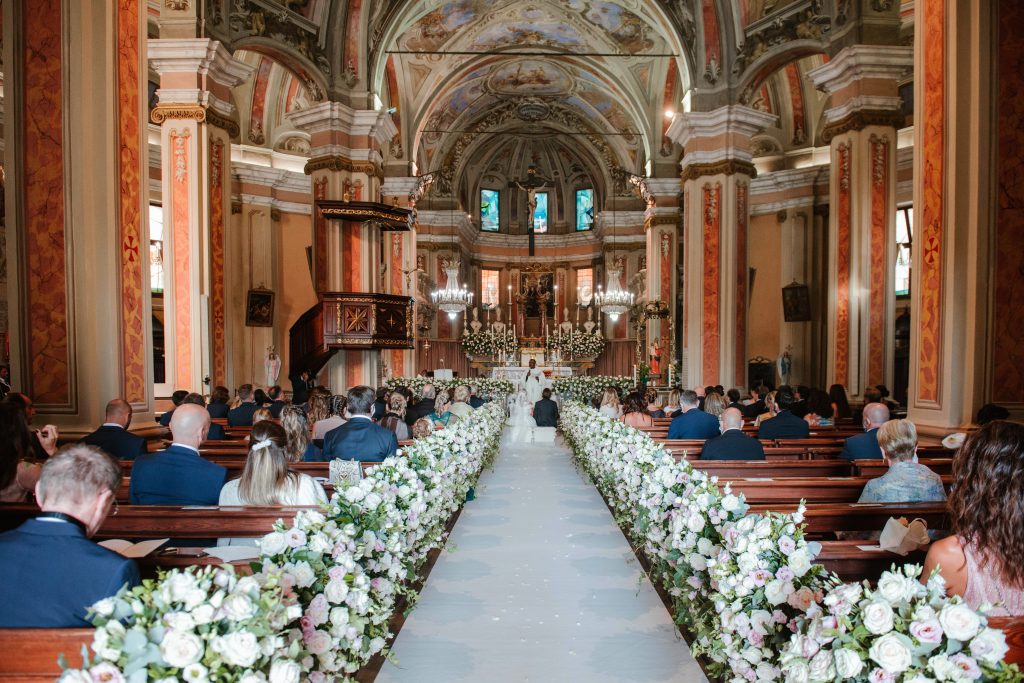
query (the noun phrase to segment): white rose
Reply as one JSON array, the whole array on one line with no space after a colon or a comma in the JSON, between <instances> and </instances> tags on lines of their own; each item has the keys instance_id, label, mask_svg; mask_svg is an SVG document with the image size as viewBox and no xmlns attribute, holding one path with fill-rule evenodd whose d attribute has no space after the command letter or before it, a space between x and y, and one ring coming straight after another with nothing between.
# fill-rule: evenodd
<instances>
[{"instance_id":1,"label":"white rose","mask_svg":"<svg viewBox=\"0 0 1024 683\"><path fill-rule=\"evenodd\" d=\"M279 532L271 532L263 537L259 542L261 554L265 556L274 556L284 552L287 546L285 535Z\"/></svg>"},{"instance_id":2,"label":"white rose","mask_svg":"<svg viewBox=\"0 0 1024 683\"><path fill-rule=\"evenodd\" d=\"M791 583L785 582L778 579L774 579L766 584L764 589L765 593L765 597L772 606L779 605L787 601L788 595L793 592L793 587Z\"/></svg>"},{"instance_id":3,"label":"white rose","mask_svg":"<svg viewBox=\"0 0 1024 683\"><path fill-rule=\"evenodd\" d=\"M348 594L349 590L347 584L341 579L330 579L324 589L324 595L330 603L337 604L343 603Z\"/></svg>"},{"instance_id":4,"label":"white rose","mask_svg":"<svg viewBox=\"0 0 1024 683\"><path fill-rule=\"evenodd\" d=\"M948 637L963 642L970 640L977 634L981 626L978 614L964 603L951 603L944 606L940 612L938 617L940 624Z\"/></svg>"},{"instance_id":5,"label":"white rose","mask_svg":"<svg viewBox=\"0 0 1024 683\"><path fill-rule=\"evenodd\" d=\"M269 675L269 679L270 683L298 683L300 679L301 671L299 664L291 660L277 659L272 663Z\"/></svg>"},{"instance_id":6,"label":"white rose","mask_svg":"<svg viewBox=\"0 0 1024 683\"><path fill-rule=\"evenodd\" d=\"M305 639L306 648L312 655L321 655L331 649L332 645L332 641L331 637L327 632L317 629Z\"/></svg>"},{"instance_id":7,"label":"white rose","mask_svg":"<svg viewBox=\"0 0 1024 683\"><path fill-rule=\"evenodd\" d=\"M836 671L841 679L856 678L861 672L864 666L864 663L856 652L847 648L842 648L833 652Z\"/></svg>"},{"instance_id":8,"label":"white rose","mask_svg":"<svg viewBox=\"0 0 1024 683\"><path fill-rule=\"evenodd\" d=\"M266 678L263 674L259 673L251 673L242 676L237 683L266 683Z\"/></svg>"},{"instance_id":9,"label":"white rose","mask_svg":"<svg viewBox=\"0 0 1024 683\"><path fill-rule=\"evenodd\" d=\"M701 555L697 553L693 553L688 556L687 561L694 570L699 571L703 571L707 569L707 563L705 558Z\"/></svg>"},{"instance_id":10,"label":"white rose","mask_svg":"<svg viewBox=\"0 0 1024 683\"><path fill-rule=\"evenodd\" d=\"M811 660L809 664L810 674L811 678L818 681L832 680L835 676L835 670L832 657L828 650L822 650L815 655Z\"/></svg>"},{"instance_id":11,"label":"white rose","mask_svg":"<svg viewBox=\"0 0 1024 683\"><path fill-rule=\"evenodd\" d=\"M184 612L169 612L163 616L163 623L171 629L183 632L192 631L196 624L194 619L191 614Z\"/></svg>"},{"instance_id":12,"label":"white rose","mask_svg":"<svg viewBox=\"0 0 1024 683\"><path fill-rule=\"evenodd\" d=\"M788 559L788 563L795 576L800 577L804 576L810 569L812 565L808 556L806 549L802 548L793 552Z\"/></svg>"},{"instance_id":13,"label":"white rose","mask_svg":"<svg viewBox=\"0 0 1024 683\"><path fill-rule=\"evenodd\" d=\"M352 486L347 489L344 494L347 500L352 503L358 502L364 498L366 494L359 486Z\"/></svg>"},{"instance_id":14,"label":"white rose","mask_svg":"<svg viewBox=\"0 0 1024 683\"><path fill-rule=\"evenodd\" d=\"M721 502L721 508L728 512L732 512L738 509L740 505L740 501L738 497L732 494L725 495Z\"/></svg>"},{"instance_id":15,"label":"white rose","mask_svg":"<svg viewBox=\"0 0 1024 683\"><path fill-rule=\"evenodd\" d=\"M255 606L248 596L236 593L228 597L224 602L222 606L224 613L230 620L237 621L241 621L250 618L255 612Z\"/></svg>"},{"instance_id":16,"label":"white rose","mask_svg":"<svg viewBox=\"0 0 1024 683\"><path fill-rule=\"evenodd\" d=\"M708 538L701 537L696 541L697 551L706 556L710 555L711 551L713 548L713 544Z\"/></svg>"},{"instance_id":17,"label":"white rose","mask_svg":"<svg viewBox=\"0 0 1024 683\"><path fill-rule=\"evenodd\" d=\"M363 504L365 509L370 510L375 510L383 501L382 497L376 493L372 492L365 497Z\"/></svg>"},{"instance_id":18,"label":"white rose","mask_svg":"<svg viewBox=\"0 0 1024 683\"><path fill-rule=\"evenodd\" d=\"M907 578L892 572L887 572L882 575L877 584L876 593L891 603L903 602L911 597L912 593L909 589Z\"/></svg>"},{"instance_id":19,"label":"white rose","mask_svg":"<svg viewBox=\"0 0 1024 683\"><path fill-rule=\"evenodd\" d=\"M196 589L196 582L194 576L188 573L175 571L165 579L162 589L164 596L167 601L185 602L191 592Z\"/></svg>"},{"instance_id":20,"label":"white rose","mask_svg":"<svg viewBox=\"0 0 1024 683\"><path fill-rule=\"evenodd\" d=\"M112 598L105 598L95 603L92 608L97 615L105 617L109 617L113 614L115 606L115 600Z\"/></svg>"},{"instance_id":21,"label":"white rose","mask_svg":"<svg viewBox=\"0 0 1024 683\"><path fill-rule=\"evenodd\" d=\"M910 666L912 659L911 652L906 642L906 637L895 633L889 633L879 638L874 642L869 650L869 657L889 673L898 674L905 670Z\"/></svg>"},{"instance_id":22,"label":"white rose","mask_svg":"<svg viewBox=\"0 0 1024 683\"><path fill-rule=\"evenodd\" d=\"M259 646L257 638L252 632L244 631L234 632L215 638L212 644L214 650L221 654L225 661L233 666L248 667L254 663L259 654Z\"/></svg>"},{"instance_id":23,"label":"white rose","mask_svg":"<svg viewBox=\"0 0 1024 683\"><path fill-rule=\"evenodd\" d=\"M88 670L92 681L102 681L108 683L124 683L125 679L120 670L114 665L106 662L95 665Z\"/></svg>"},{"instance_id":24,"label":"white rose","mask_svg":"<svg viewBox=\"0 0 1024 683\"><path fill-rule=\"evenodd\" d=\"M209 604L205 604L199 606L191 612L191 616L196 625L202 625L210 623L214 619L215 610L213 606Z\"/></svg>"},{"instance_id":25,"label":"white rose","mask_svg":"<svg viewBox=\"0 0 1024 683\"><path fill-rule=\"evenodd\" d=\"M166 632L160 646L161 656L170 667L183 668L200 660L203 653L203 646L201 640L194 633L176 631L172 629Z\"/></svg>"},{"instance_id":26,"label":"white rose","mask_svg":"<svg viewBox=\"0 0 1024 683\"><path fill-rule=\"evenodd\" d=\"M1004 632L990 628L985 628L970 641L970 651L973 656L985 662L993 664L1001 661L1009 649L1006 643Z\"/></svg>"},{"instance_id":27,"label":"white rose","mask_svg":"<svg viewBox=\"0 0 1024 683\"><path fill-rule=\"evenodd\" d=\"M922 675L924 674L917 674L912 677L904 679L904 683L935 683L935 679Z\"/></svg>"},{"instance_id":28,"label":"white rose","mask_svg":"<svg viewBox=\"0 0 1024 683\"><path fill-rule=\"evenodd\" d=\"M208 671L206 667L198 663L194 663L185 668L182 672L182 678L189 683L206 683L208 680Z\"/></svg>"},{"instance_id":29,"label":"white rose","mask_svg":"<svg viewBox=\"0 0 1024 683\"><path fill-rule=\"evenodd\" d=\"M866 605L862 610L862 617L865 628L871 633L877 635L885 634L892 630L894 622L894 614L892 608L888 603L880 601L873 601Z\"/></svg>"},{"instance_id":30,"label":"white rose","mask_svg":"<svg viewBox=\"0 0 1024 683\"><path fill-rule=\"evenodd\" d=\"M69 669L64 671L58 679L58 683L93 683L93 679L88 672L81 670L73 670Z\"/></svg>"},{"instance_id":31,"label":"white rose","mask_svg":"<svg viewBox=\"0 0 1024 683\"><path fill-rule=\"evenodd\" d=\"M809 668L805 662L801 661L796 661L784 667L785 679L787 683L808 683L810 675Z\"/></svg>"},{"instance_id":32,"label":"white rose","mask_svg":"<svg viewBox=\"0 0 1024 683\"><path fill-rule=\"evenodd\" d=\"M308 562L302 561L290 567L290 572L296 581L296 585L300 588L306 588L312 585L316 581L316 576Z\"/></svg>"},{"instance_id":33,"label":"white rose","mask_svg":"<svg viewBox=\"0 0 1024 683\"><path fill-rule=\"evenodd\" d=\"M940 654L929 658L928 665L937 680L942 681L955 681L961 679L962 670L944 654Z\"/></svg>"}]
</instances>

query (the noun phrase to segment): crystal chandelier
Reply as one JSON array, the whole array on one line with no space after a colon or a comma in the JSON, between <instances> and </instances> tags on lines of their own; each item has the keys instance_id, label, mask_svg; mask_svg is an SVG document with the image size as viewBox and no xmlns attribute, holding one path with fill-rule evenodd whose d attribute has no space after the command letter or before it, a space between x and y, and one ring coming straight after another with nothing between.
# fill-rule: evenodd
<instances>
[{"instance_id":1,"label":"crystal chandelier","mask_svg":"<svg viewBox=\"0 0 1024 683\"><path fill-rule=\"evenodd\" d=\"M594 304L604 313L608 316L613 323L617 321L620 315L629 311L634 301L634 294L623 289L620 285L620 269L608 269L607 274L608 285L606 289L602 290L600 284L597 292L593 296Z\"/></svg>"},{"instance_id":2,"label":"crystal chandelier","mask_svg":"<svg viewBox=\"0 0 1024 683\"><path fill-rule=\"evenodd\" d=\"M465 285L460 286L458 281L459 261L450 262L444 269L447 276L447 282L444 288L438 289L431 293L431 298L438 309L447 313L450 320L454 320L458 314L465 311L467 307L472 305L473 293L468 290Z\"/></svg>"}]
</instances>

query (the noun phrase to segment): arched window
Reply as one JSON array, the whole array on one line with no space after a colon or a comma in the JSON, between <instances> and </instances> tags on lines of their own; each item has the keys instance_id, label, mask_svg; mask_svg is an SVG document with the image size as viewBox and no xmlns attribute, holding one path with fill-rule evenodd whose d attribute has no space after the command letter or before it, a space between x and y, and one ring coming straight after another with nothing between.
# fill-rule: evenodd
<instances>
[{"instance_id":1,"label":"arched window","mask_svg":"<svg viewBox=\"0 0 1024 683\"><path fill-rule=\"evenodd\" d=\"M498 190L486 189L481 189L480 194L480 225L482 231L496 232L500 232L500 193Z\"/></svg>"},{"instance_id":2,"label":"arched window","mask_svg":"<svg viewBox=\"0 0 1024 683\"><path fill-rule=\"evenodd\" d=\"M592 228L594 219L594 193L593 189L581 189L576 191L575 198L576 231L584 231Z\"/></svg>"}]
</instances>

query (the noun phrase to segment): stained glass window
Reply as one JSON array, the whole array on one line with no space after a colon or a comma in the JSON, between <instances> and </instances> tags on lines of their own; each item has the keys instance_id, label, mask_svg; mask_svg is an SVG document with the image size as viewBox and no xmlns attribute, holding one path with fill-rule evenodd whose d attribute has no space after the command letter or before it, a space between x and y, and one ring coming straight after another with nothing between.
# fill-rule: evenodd
<instances>
[{"instance_id":1,"label":"stained glass window","mask_svg":"<svg viewBox=\"0 0 1024 683\"><path fill-rule=\"evenodd\" d=\"M481 300L482 304L485 309L493 308L499 306L499 271L495 270L481 270Z\"/></svg>"},{"instance_id":2,"label":"stained glass window","mask_svg":"<svg viewBox=\"0 0 1024 683\"><path fill-rule=\"evenodd\" d=\"M592 227L594 218L594 191L591 189L576 190L575 198L576 216L576 231L588 230Z\"/></svg>"},{"instance_id":3,"label":"stained glass window","mask_svg":"<svg viewBox=\"0 0 1024 683\"><path fill-rule=\"evenodd\" d=\"M534 210L533 220L535 233L546 233L548 229L548 192L539 192L535 194L536 200L536 206Z\"/></svg>"},{"instance_id":4,"label":"stained glass window","mask_svg":"<svg viewBox=\"0 0 1024 683\"><path fill-rule=\"evenodd\" d=\"M496 232L500 231L499 206L499 191L495 190L482 189L480 197L480 212L481 230Z\"/></svg>"},{"instance_id":5,"label":"stained glass window","mask_svg":"<svg viewBox=\"0 0 1024 683\"><path fill-rule=\"evenodd\" d=\"M577 269L577 299L578 305L585 306L589 305L592 299L593 291L593 269L589 268Z\"/></svg>"},{"instance_id":6,"label":"stained glass window","mask_svg":"<svg viewBox=\"0 0 1024 683\"><path fill-rule=\"evenodd\" d=\"M895 292L897 296L909 296L910 292L911 272L911 253L913 226L913 206L898 208L896 216L896 250L897 248L895 271Z\"/></svg>"}]
</instances>

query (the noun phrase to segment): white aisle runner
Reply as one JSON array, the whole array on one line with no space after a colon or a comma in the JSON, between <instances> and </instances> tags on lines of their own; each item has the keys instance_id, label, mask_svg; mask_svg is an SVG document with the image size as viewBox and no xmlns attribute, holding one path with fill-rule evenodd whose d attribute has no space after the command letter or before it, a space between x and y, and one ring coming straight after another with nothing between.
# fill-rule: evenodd
<instances>
[{"instance_id":1,"label":"white aisle runner","mask_svg":"<svg viewBox=\"0 0 1024 683\"><path fill-rule=\"evenodd\" d=\"M576 471L565 447L527 447L504 444L493 471L484 474L477 488L477 499L467 504L448 542L452 552L443 552L432 570L418 604L402 628L393 650L396 664L386 663L377 678L378 682L527 681L587 682L602 681L704 681L703 675L595 488Z\"/></svg>"}]
</instances>

